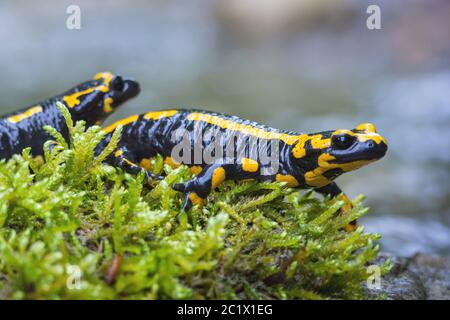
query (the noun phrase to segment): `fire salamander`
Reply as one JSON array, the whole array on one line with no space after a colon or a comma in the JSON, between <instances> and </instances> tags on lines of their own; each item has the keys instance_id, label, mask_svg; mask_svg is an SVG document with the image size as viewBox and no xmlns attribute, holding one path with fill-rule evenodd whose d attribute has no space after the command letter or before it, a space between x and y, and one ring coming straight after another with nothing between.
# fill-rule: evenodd
<instances>
[{"instance_id":1,"label":"fire salamander","mask_svg":"<svg viewBox=\"0 0 450 320\"><path fill-rule=\"evenodd\" d=\"M120 144L114 155L107 160L111 164L124 168L128 172L137 173L144 169L148 178L155 177L148 172L151 157L161 153L167 164L175 167L182 163L187 164L196 175L192 180L173 185L174 189L185 194L184 210L189 210L190 206L204 204L209 193L227 179L239 180L250 179L284 182L290 187L301 188L314 188L317 192L334 197L341 194L341 190L333 180L343 173L357 169L383 157L387 150L387 141L378 134L374 125L370 123L363 123L350 130L344 129L307 134L280 130L266 126L234 116L206 111L176 109L150 112L125 118L104 129L109 135L100 148L105 146L117 126L124 125ZM346 202L343 211L351 210L351 201L344 195ZM349 232L355 228L356 222L346 228Z\"/></svg>"},{"instance_id":2,"label":"fire salamander","mask_svg":"<svg viewBox=\"0 0 450 320\"><path fill-rule=\"evenodd\" d=\"M0 118L0 159L9 159L15 154L21 153L24 148L31 147L33 156L41 156L43 152L43 144L51 137L42 129L46 125L50 125L60 132L68 140L68 131L65 120L55 105L57 101L62 102L69 110L74 121L84 120L88 126L99 124L120 105L124 102L138 94L140 90L137 82L106 72L96 74L93 79L80 84L62 94L14 113L8 114Z\"/></svg>"}]
</instances>

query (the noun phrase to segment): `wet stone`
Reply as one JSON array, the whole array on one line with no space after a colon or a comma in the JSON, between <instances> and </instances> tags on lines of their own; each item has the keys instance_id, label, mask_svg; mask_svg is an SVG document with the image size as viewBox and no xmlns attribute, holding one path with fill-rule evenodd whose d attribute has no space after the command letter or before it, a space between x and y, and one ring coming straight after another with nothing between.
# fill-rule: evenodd
<instances>
[{"instance_id":1,"label":"wet stone","mask_svg":"<svg viewBox=\"0 0 450 320\"><path fill-rule=\"evenodd\" d=\"M381 285L381 289L377 290L367 290L368 297L375 298L380 295L384 295L387 299L398 300L450 300L450 258L445 256L418 254L408 257L397 257L386 254L382 254L377 260L377 264L389 258L392 262L393 266L392 270L389 274L382 277Z\"/></svg>"}]
</instances>

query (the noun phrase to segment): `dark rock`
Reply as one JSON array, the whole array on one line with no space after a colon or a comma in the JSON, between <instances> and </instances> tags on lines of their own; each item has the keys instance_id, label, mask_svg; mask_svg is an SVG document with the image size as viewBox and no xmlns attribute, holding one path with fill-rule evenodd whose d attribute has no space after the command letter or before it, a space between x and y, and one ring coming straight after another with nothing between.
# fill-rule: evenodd
<instances>
[{"instance_id":1,"label":"dark rock","mask_svg":"<svg viewBox=\"0 0 450 320\"><path fill-rule=\"evenodd\" d=\"M392 270L389 274L382 277L380 289L372 290L367 289L368 295L373 298L384 294L387 299L400 300L450 300L450 258L444 256L417 254L410 257L397 257L384 254L377 259L377 263L381 263L387 259L391 259L393 266Z\"/></svg>"}]
</instances>

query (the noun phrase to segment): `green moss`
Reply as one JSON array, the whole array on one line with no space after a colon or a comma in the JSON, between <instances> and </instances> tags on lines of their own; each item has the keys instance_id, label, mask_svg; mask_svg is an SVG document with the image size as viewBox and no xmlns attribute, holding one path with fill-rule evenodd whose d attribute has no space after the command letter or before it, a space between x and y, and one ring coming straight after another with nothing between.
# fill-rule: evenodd
<instances>
[{"instance_id":1,"label":"green moss","mask_svg":"<svg viewBox=\"0 0 450 320\"><path fill-rule=\"evenodd\" d=\"M310 192L300 193L279 183L227 182L209 197L209 203L202 209L195 208L187 214L179 210L183 201L182 195L170 188L173 183L188 179L192 176L185 166L174 170L163 165L160 156L152 160L155 172L164 171L168 177L149 188L143 185L143 174L136 177L102 164L102 160L113 151L122 130L117 130L107 150L98 157L94 157L94 148L105 136L99 127L86 128L82 122L73 125L67 110L61 108L70 128L71 138L68 143L54 129L46 128L56 139L45 144L45 165L33 159L28 150L8 161L0 161L0 299L94 299L125 298L164 299L195 298L203 299L270 298L281 299L364 298L361 284L370 276L365 269L377 255L379 248L374 243L380 235L365 233L361 226L354 234L340 231L348 222L365 214L368 210L361 206L361 197L354 200L355 207L349 215L340 216L335 213L344 203L338 199L318 199ZM380 266L383 275L390 268L387 263Z\"/></svg>"}]
</instances>

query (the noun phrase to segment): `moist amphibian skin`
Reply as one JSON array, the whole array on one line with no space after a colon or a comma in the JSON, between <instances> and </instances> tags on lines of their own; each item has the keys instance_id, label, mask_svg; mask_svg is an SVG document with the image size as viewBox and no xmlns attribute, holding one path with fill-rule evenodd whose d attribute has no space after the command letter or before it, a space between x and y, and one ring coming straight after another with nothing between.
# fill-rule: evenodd
<instances>
[{"instance_id":1,"label":"moist amphibian skin","mask_svg":"<svg viewBox=\"0 0 450 320\"><path fill-rule=\"evenodd\" d=\"M107 160L110 164L118 166L135 175L144 169L148 179L156 177L149 172L150 159L158 154L163 156L166 163L174 167L182 163L188 165L196 175L192 180L174 185L174 189L185 194L184 210L188 210L193 205L203 205L209 193L227 179L236 180L254 179L260 181L271 181L286 182L289 187L300 188L312 188L322 194L334 197L343 192L333 180L343 173L354 170L382 158L387 150L387 142L376 130L372 123L363 123L352 129L341 129L307 134L276 129L234 116L198 110L171 109L130 116L104 129L109 134L100 147L104 148L114 130L120 125L124 126L120 143L114 155ZM344 198L347 203L341 211L351 210L351 202L344 193ZM355 222L345 228L350 231L356 227ZM215 146L214 152L210 152L211 146ZM267 161L268 157L277 161Z\"/></svg>"},{"instance_id":2,"label":"moist amphibian skin","mask_svg":"<svg viewBox=\"0 0 450 320\"><path fill-rule=\"evenodd\" d=\"M98 125L121 104L137 95L140 90L137 82L108 72L103 72L95 75L92 80L84 82L61 94L13 113L0 117L0 159L9 159L15 154L21 153L24 148L31 147L33 156L41 156L43 152L43 144L51 138L43 129L47 124L59 131L67 140L68 132L65 120L56 106L56 102L61 102L68 108L74 121L84 120L88 126Z\"/></svg>"}]
</instances>

